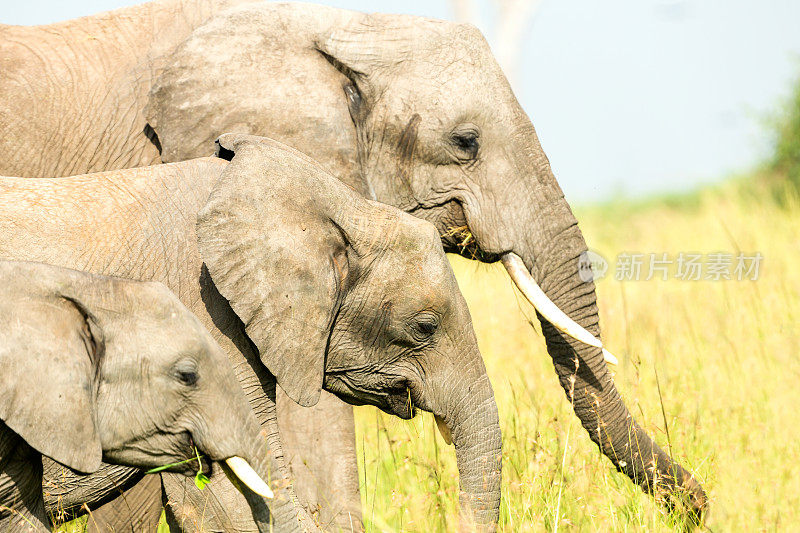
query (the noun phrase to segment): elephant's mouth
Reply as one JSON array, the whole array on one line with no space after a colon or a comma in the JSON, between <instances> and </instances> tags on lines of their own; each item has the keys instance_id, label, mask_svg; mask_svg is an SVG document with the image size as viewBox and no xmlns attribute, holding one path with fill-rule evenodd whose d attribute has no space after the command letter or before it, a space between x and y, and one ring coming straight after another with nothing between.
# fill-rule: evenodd
<instances>
[{"instance_id":1,"label":"elephant's mouth","mask_svg":"<svg viewBox=\"0 0 800 533\"><path fill-rule=\"evenodd\" d=\"M196 473L198 469L207 474L211 471L213 462L208 453L204 453L200 447L195 444L195 440L190 433L186 432L187 434L189 445L189 450L195 460L195 461L189 460L188 464L190 468L193 468L192 473ZM197 460L197 459L199 459L199 465Z\"/></svg>"},{"instance_id":2,"label":"elephant's mouth","mask_svg":"<svg viewBox=\"0 0 800 533\"><path fill-rule=\"evenodd\" d=\"M445 253L454 253L466 258L486 263L492 263L500 260L500 255L483 250L477 242L469 227L465 226L461 226L448 228L447 233L442 234L442 242Z\"/></svg>"},{"instance_id":3,"label":"elephant's mouth","mask_svg":"<svg viewBox=\"0 0 800 533\"><path fill-rule=\"evenodd\" d=\"M377 406L387 413L397 416L402 419L412 419L416 414L416 407L413 400L412 390L410 386L406 385L400 388L391 389L386 396L386 401L388 408Z\"/></svg>"},{"instance_id":4,"label":"elephant's mouth","mask_svg":"<svg viewBox=\"0 0 800 533\"><path fill-rule=\"evenodd\" d=\"M372 405L387 413L406 420L413 418L416 414L418 403L414 401L415 395L413 385L406 379L399 379L387 387L383 387L377 391L369 390L355 386L349 378L343 373L326 373L324 388L346 402L352 405Z\"/></svg>"},{"instance_id":5,"label":"elephant's mouth","mask_svg":"<svg viewBox=\"0 0 800 533\"><path fill-rule=\"evenodd\" d=\"M129 441L118 447L104 450L104 461L116 464L125 464L148 470L166 471L188 475L195 475L199 470L208 475L212 470L213 459L199 447L195 445L195 441L189 431L184 430L173 433Z\"/></svg>"},{"instance_id":6,"label":"elephant's mouth","mask_svg":"<svg viewBox=\"0 0 800 533\"><path fill-rule=\"evenodd\" d=\"M487 263L497 262L500 258L499 254L488 252L481 248L470 228L463 208L459 200L451 200L441 204L409 210L412 215L427 220L435 225L441 237L444 250L448 253L454 253L466 258L472 259Z\"/></svg>"},{"instance_id":7,"label":"elephant's mouth","mask_svg":"<svg viewBox=\"0 0 800 533\"><path fill-rule=\"evenodd\" d=\"M166 471L184 474L185 475L195 475L199 470L208 476L212 471L213 460L201 447L196 444L195 440L189 431L183 431L177 435L178 439L177 448L181 451L175 455L164 456L164 466L170 465Z\"/></svg>"}]
</instances>

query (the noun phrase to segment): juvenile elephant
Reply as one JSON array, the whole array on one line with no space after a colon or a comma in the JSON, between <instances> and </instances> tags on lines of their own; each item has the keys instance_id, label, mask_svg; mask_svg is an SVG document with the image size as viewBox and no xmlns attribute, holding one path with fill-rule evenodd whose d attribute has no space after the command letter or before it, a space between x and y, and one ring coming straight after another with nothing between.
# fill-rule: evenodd
<instances>
[{"instance_id":1,"label":"juvenile elephant","mask_svg":"<svg viewBox=\"0 0 800 533\"><path fill-rule=\"evenodd\" d=\"M481 33L472 26L407 16L359 13L313 5L236 1L217 11L210 0L162 1L45 27L0 27L0 51L6 75L0 78L0 152L39 155L25 162L8 156L0 161L0 173L34 176L53 176L182 160L205 155L207 143L224 131L268 135L312 155L332 173L365 196L403 209L436 225L446 250L488 262L502 260L514 280L536 307L557 376L585 430L612 463L646 491L666 494L685 493L698 516L707 502L703 488L641 429L621 398L603 359L614 360L602 347L594 283L579 276L579 257L588 248L534 131ZM318 476L350 479L349 490L319 491L300 479L298 491L310 502L337 502L348 511L339 524L346 528L359 507L352 414L329 401L324 409L293 417L280 416L285 433L304 435L318 428L337 428L340 438L326 437L324 449L314 449L314 439L299 439L291 451ZM292 412L294 403L281 401L280 411Z\"/></svg>"},{"instance_id":2,"label":"juvenile elephant","mask_svg":"<svg viewBox=\"0 0 800 533\"><path fill-rule=\"evenodd\" d=\"M248 136L226 135L219 140L219 154L232 159L208 158L146 168L54 179L0 179L0 257L35 259L133 278L163 281L193 310L227 351L253 407L266 428L275 426L275 379L294 402L312 407L324 389L352 404L370 404L403 418L413 417L415 409L431 410L453 438L461 479L461 501L465 519L492 530L499 514L501 438L497 410L467 309L434 226L392 207L364 199L307 157L277 142ZM230 488L220 478L203 492L185 491L186 479L166 474L162 479L169 501L168 518L176 528L212 505L204 527L239 531L252 530ZM280 453L278 433L272 433L271 449ZM278 528L291 529L297 521L283 519ZM228 502L225 507L212 507L216 500ZM198 499L210 492L215 498Z\"/></svg>"},{"instance_id":3,"label":"juvenile elephant","mask_svg":"<svg viewBox=\"0 0 800 533\"><path fill-rule=\"evenodd\" d=\"M271 469L258 425L224 354L199 321L162 283L123 280L36 263L0 261L0 413L0 531L52 531L52 524L43 502L42 455L78 472L97 472L102 461L145 469L183 462L170 468L176 472L209 471L211 461L219 461L248 488L242 489L254 505L265 505L259 496L273 497L265 481ZM190 461L198 456L203 465ZM154 531L158 519L148 529Z\"/></svg>"}]
</instances>

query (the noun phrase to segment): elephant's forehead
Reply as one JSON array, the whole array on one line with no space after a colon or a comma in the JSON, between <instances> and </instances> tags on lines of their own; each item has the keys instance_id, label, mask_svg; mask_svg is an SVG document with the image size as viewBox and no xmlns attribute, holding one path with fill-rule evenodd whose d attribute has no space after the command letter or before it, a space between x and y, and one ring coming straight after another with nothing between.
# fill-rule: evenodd
<instances>
[{"instance_id":1,"label":"elephant's forehead","mask_svg":"<svg viewBox=\"0 0 800 533\"><path fill-rule=\"evenodd\" d=\"M438 232L432 224L408 214L400 212L394 223L385 227L388 247L394 250L399 250L406 254L411 254L424 257L440 248L440 238Z\"/></svg>"},{"instance_id":2,"label":"elephant's forehead","mask_svg":"<svg viewBox=\"0 0 800 533\"><path fill-rule=\"evenodd\" d=\"M182 343L208 343L208 334L199 321L178 299L170 290L160 283L146 282L118 279L112 279L108 285L113 285L116 290L107 290L103 295L107 301L107 308L115 311L115 319L123 321L131 321L140 328L150 330L157 338L168 337ZM119 305L123 298L129 305Z\"/></svg>"},{"instance_id":3,"label":"elephant's forehead","mask_svg":"<svg viewBox=\"0 0 800 533\"><path fill-rule=\"evenodd\" d=\"M453 82L473 85L477 87L483 86L488 78L502 77L502 73L486 41L478 31L471 31L465 26L459 26L448 32L438 34L426 43L411 48L410 59L402 65L412 70L421 78L434 78L442 82Z\"/></svg>"},{"instance_id":4,"label":"elephant's forehead","mask_svg":"<svg viewBox=\"0 0 800 533\"><path fill-rule=\"evenodd\" d=\"M428 62L417 65L413 73L395 78L392 83L390 91L386 91L382 97L384 103L389 109L403 110L404 114L415 113L421 115L423 128L461 119L471 119L487 123L502 123L513 117L515 97L501 71L452 60L444 58L434 64L432 59Z\"/></svg>"},{"instance_id":5,"label":"elephant's forehead","mask_svg":"<svg viewBox=\"0 0 800 533\"><path fill-rule=\"evenodd\" d=\"M421 291L432 296L444 297L450 288L451 274L448 263L439 243L424 243L410 239L406 239L386 253L382 262L384 266L381 276L387 285L396 285L408 291Z\"/></svg>"}]
</instances>

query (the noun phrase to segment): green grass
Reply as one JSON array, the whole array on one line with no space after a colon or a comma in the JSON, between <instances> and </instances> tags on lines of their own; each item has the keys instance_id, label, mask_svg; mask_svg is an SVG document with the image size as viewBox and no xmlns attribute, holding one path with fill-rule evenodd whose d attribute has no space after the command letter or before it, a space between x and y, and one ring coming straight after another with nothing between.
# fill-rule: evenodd
<instances>
[{"instance_id":1,"label":"green grass","mask_svg":"<svg viewBox=\"0 0 800 533\"><path fill-rule=\"evenodd\" d=\"M786 530L800 527L800 427L798 379L800 375L800 203L795 189L769 187L770 195L748 181L736 180L688 196L688 203L671 198L589 207L577 212L589 246L611 260L622 251L656 252L761 252L764 257L759 281L615 281L612 271L597 284L605 344L622 360L614 378L633 414L666 450L662 398L674 455L697 476L710 496L711 506L707 524L713 531ZM669 531L680 527L603 457L581 428L555 378L540 331L527 323L535 317L500 267L483 265L453 257L452 262L472 312L478 339L497 395L504 438L502 531ZM364 517L370 531L452 531L456 523L457 477L454 452L438 437L432 417L426 414L407 423L365 407L356 409ZM661 400L656 387L656 370L661 384Z\"/></svg>"}]
</instances>

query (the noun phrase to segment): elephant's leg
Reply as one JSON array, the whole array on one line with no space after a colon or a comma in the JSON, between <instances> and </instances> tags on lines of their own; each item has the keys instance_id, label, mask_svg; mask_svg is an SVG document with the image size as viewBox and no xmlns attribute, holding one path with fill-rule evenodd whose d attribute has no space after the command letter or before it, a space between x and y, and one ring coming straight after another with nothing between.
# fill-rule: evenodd
<instances>
[{"instance_id":1,"label":"elephant's leg","mask_svg":"<svg viewBox=\"0 0 800 533\"><path fill-rule=\"evenodd\" d=\"M41 495L41 468L35 462L23 461L11 461L0 467L0 532L50 532L52 527L46 515Z\"/></svg>"},{"instance_id":2,"label":"elephant's leg","mask_svg":"<svg viewBox=\"0 0 800 533\"><path fill-rule=\"evenodd\" d=\"M115 499L90 511L86 529L86 533L121 533L126 532L135 533L156 531L162 510L162 487L160 475L146 475L137 484L122 493Z\"/></svg>"},{"instance_id":3,"label":"elephant's leg","mask_svg":"<svg viewBox=\"0 0 800 533\"><path fill-rule=\"evenodd\" d=\"M49 532L52 528L45 512L41 489L42 476L41 455L10 430L0 420L0 532L34 531L41 532Z\"/></svg>"},{"instance_id":4,"label":"elephant's leg","mask_svg":"<svg viewBox=\"0 0 800 533\"><path fill-rule=\"evenodd\" d=\"M356 452L353 408L323 390L318 404L310 408L301 407L278 389L278 420L286 457L289 463L296 494L308 511L312 513L325 530L362 531L361 506Z\"/></svg>"}]
</instances>

